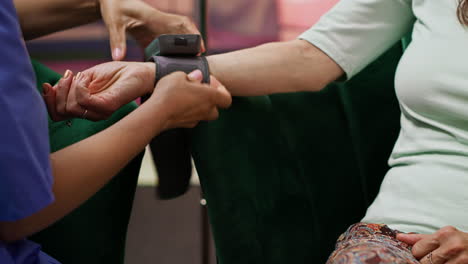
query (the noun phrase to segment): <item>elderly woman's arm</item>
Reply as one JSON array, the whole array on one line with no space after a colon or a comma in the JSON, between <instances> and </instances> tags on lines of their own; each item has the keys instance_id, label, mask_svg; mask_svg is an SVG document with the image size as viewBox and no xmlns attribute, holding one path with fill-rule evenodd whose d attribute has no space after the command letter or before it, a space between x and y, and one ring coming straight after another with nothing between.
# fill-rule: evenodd
<instances>
[{"instance_id":1,"label":"elderly woman's arm","mask_svg":"<svg viewBox=\"0 0 468 264\"><path fill-rule=\"evenodd\" d=\"M304 91L318 91L322 89L329 83L337 79L344 74L342 68L333 60L318 48L303 40L295 40L286 42L271 43L249 49L242 50L229 53L211 56L207 57L212 74L222 81L230 91L232 95L243 96L253 96L280 93Z\"/></svg>"},{"instance_id":2,"label":"elderly woman's arm","mask_svg":"<svg viewBox=\"0 0 468 264\"><path fill-rule=\"evenodd\" d=\"M207 57L211 72L222 82L233 95L242 96L264 95L268 94L304 91L317 91L324 88L327 84L339 78L348 79L352 77L377 58L410 31L415 19L411 6L411 0L356 0L352 1L341 1L315 25L296 40L285 42L271 43L248 49L222 54ZM106 96L114 98L113 102L129 102L135 99L132 94L127 91L115 91L113 86L107 86L108 90L100 89L100 96ZM104 102L88 102L81 100L87 96L81 95L77 97L68 97L67 99L80 105L88 107L93 107L96 111L114 109L118 109L114 106L110 107Z\"/></svg>"}]
</instances>

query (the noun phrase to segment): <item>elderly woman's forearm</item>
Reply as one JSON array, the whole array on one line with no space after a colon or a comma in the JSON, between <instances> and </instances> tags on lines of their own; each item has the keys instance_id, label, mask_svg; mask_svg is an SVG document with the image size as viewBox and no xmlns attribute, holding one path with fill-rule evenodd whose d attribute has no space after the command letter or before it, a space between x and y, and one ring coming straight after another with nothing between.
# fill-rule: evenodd
<instances>
[{"instance_id":1,"label":"elderly woman's forearm","mask_svg":"<svg viewBox=\"0 0 468 264\"><path fill-rule=\"evenodd\" d=\"M239 96L253 96L280 93L304 91L318 91L322 89L329 83L337 79L344 74L343 70L329 57L319 49L307 42L302 40L288 41L290 42L271 43L248 49L208 57L211 73L215 76L225 85L232 95Z\"/></svg>"}]
</instances>

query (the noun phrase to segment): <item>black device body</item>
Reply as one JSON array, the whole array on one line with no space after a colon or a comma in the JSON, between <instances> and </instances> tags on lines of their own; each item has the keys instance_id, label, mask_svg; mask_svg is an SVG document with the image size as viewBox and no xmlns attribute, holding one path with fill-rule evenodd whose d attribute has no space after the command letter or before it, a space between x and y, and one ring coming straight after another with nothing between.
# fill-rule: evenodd
<instances>
[{"instance_id":1,"label":"black device body","mask_svg":"<svg viewBox=\"0 0 468 264\"><path fill-rule=\"evenodd\" d=\"M201 51L201 36L194 34L176 34L172 35L162 35L157 38L150 43L145 50L145 58L148 59L153 56L169 56L167 57L175 56L177 57L182 56L193 57L198 55Z\"/></svg>"},{"instance_id":2,"label":"black device body","mask_svg":"<svg viewBox=\"0 0 468 264\"><path fill-rule=\"evenodd\" d=\"M179 128L166 131L154 138L150 143L153 159L158 174L159 182L156 192L159 199L171 199L179 196L185 193L188 189L192 173L190 129ZM145 50L145 60L150 60L155 56L162 56L183 58L196 57L201 51L201 35L161 35L150 44Z\"/></svg>"}]
</instances>

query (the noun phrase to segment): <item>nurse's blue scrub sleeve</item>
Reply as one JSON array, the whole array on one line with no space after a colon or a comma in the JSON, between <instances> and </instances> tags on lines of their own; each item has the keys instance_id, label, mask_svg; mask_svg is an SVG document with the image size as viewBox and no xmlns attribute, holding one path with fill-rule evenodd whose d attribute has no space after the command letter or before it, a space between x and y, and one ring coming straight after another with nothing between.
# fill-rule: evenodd
<instances>
[{"instance_id":1,"label":"nurse's blue scrub sleeve","mask_svg":"<svg viewBox=\"0 0 468 264\"><path fill-rule=\"evenodd\" d=\"M52 186L53 182L49 160L49 147L46 109L43 100L36 90L33 71L21 35L15 8L11 0L0 1L0 142L0 221L15 221L29 216L37 212L53 202ZM40 246L30 241L24 240L8 244L0 242L0 264L28 264L59 263L40 251Z\"/></svg>"}]
</instances>

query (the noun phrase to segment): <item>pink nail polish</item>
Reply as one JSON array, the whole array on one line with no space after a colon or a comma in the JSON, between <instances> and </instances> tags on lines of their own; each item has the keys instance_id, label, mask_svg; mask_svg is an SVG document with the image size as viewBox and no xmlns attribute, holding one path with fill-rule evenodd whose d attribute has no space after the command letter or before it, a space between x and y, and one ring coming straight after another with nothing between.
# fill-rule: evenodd
<instances>
[{"instance_id":1,"label":"pink nail polish","mask_svg":"<svg viewBox=\"0 0 468 264\"><path fill-rule=\"evenodd\" d=\"M113 51L113 59L118 60L118 59L122 59L123 53L122 49L120 48L115 48Z\"/></svg>"},{"instance_id":2,"label":"pink nail polish","mask_svg":"<svg viewBox=\"0 0 468 264\"><path fill-rule=\"evenodd\" d=\"M64 74L63 78L66 79L68 79L71 73L71 71L67 69L65 73Z\"/></svg>"},{"instance_id":3,"label":"pink nail polish","mask_svg":"<svg viewBox=\"0 0 468 264\"><path fill-rule=\"evenodd\" d=\"M188 78L191 80L196 80L201 79L203 78L202 73L200 70L196 70L192 72L188 75Z\"/></svg>"}]
</instances>

